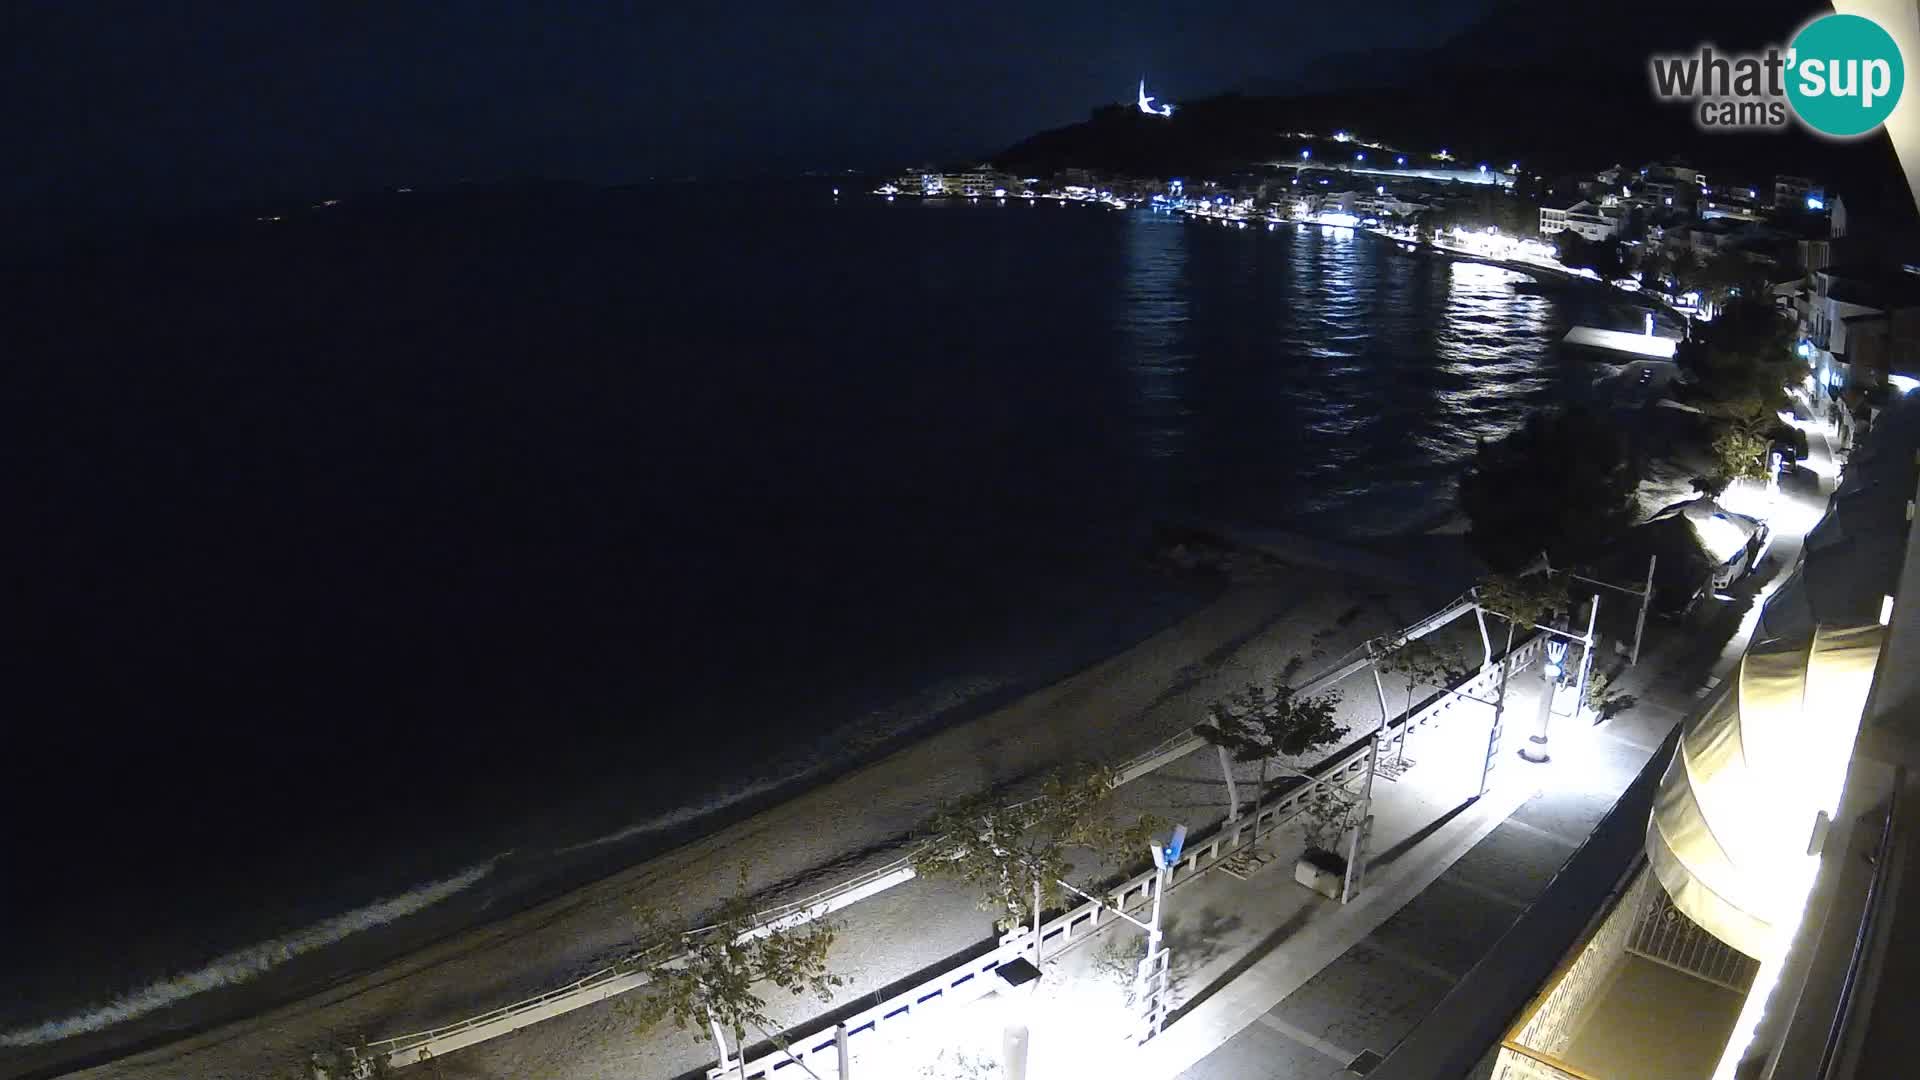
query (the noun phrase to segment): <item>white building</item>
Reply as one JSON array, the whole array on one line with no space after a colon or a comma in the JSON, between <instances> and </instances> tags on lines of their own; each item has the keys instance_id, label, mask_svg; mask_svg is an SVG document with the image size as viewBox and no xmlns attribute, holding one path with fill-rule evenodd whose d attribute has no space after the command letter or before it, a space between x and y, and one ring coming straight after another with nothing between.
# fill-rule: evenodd
<instances>
[{"instance_id":1,"label":"white building","mask_svg":"<svg viewBox=\"0 0 1920 1080\"><path fill-rule=\"evenodd\" d=\"M1609 215L1606 208L1598 207L1589 202L1583 201L1566 208L1541 207L1539 229L1542 237L1550 240L1554 234L1564 231L1572 231L1590 241L1604 240L1617 235L1620 229L1620 219L1617 211Z\"/></svg>"}]
</instances>

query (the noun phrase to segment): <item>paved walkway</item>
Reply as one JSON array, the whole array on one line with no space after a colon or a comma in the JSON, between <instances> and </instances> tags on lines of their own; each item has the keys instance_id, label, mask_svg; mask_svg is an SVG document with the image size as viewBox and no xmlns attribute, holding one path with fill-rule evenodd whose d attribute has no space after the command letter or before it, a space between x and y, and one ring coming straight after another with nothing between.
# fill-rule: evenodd
<instances>
[{"instance_id":1,"label":"paved walkway","mask_svg":"<svg viewBox=\"0 0 1920 1080\"><path fill-rule=\"evenodd\" d=\"M1501 787L1382 867L1361 899L1291 936L1285 947L1253 964L1246 976L1194 1007L1149 1048L1153 1066L1142 1075L1203 1080L1346 1077L1348 1066L1366 1050L1384 1054L1419 1023L1535 899L1646 763L1668 730L1682 718L1686 694L1640 686L1628 675L1625 689L1645 695L1634 709L1610 721L1578 731L1560 717L1551 745L1552 761L1543 765L1524 764L1512 751L1516 734L1510 727ZM1537 700L1530 688L1521 694L1523 715ZM1386 802L1404 802L1393 790Z\"/></svg>"},{"instance_id":2,"label":"paved walkway","mask_svg":"<svg viewBox=\"0 0 1920 1080\"><path fill-rule=\"evenodd\" d=\"M1557 719L1550 764L1529 766L1511 756L1536 702L1531 674L1507 725L1508 765L1495 792L1423 837L1376 872L1367 894L1351 905L1280 921L1281 930L1221 985L1191 1004L1147 1051L1142 1077L1180 1077L1184 1080L1258 1080L1262 1078L1346 1078L1364 1051L1384 1055L1418 1024L1536 898L1642 769L1672 727L1707 700L1744 653L1763 603L1797 561L1805 531L1820 519L1838 474L1824 425L1803 424L1811 436L1810 459L1772 501L1773 547L1761 570L1742 582L1706 626L1654 628L1642 667L1621 677L1616 688L1639 699L1634 709L1583 731ZM1417 808L1417 782L1387 789L1379 805L1397 817ZM1168 900L1182 908L1202 898L1176 892Z\"/></svg>"}]
</instances>

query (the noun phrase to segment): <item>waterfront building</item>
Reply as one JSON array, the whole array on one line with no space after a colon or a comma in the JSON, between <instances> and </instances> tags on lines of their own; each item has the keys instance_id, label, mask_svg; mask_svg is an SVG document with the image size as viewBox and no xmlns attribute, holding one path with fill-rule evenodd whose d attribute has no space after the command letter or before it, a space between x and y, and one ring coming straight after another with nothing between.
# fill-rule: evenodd
<instances>
[{"instance_id":1,"label":"waterfront building","mask_svg":"<svg viewBox=\"0 0 1920 1080\"><path fill-rule=\"evenodd\" d=\"M1590 241L1604 240L1618 235L1621 228L1621 215L1617 206L1612 208L1597 206L1585 200L1563 207L1542 206L1539 213L1539 233L1545 240L1562 231L1572 231Z\"/></svg>"},{"instance_id":2,"label":"waterfront building","mask_svg":"<svg viewBox=\"0 0 1920 1080\"><path fill-rule=\"evenodd\" d=\"M1920 377L1920 277L1902 270L1845 265L1824 267L1810 272L1808 287L1795 306L1799 319L1800 352L1814 368L1816 383L1831 390L1870 389L1888 384L1897 378Z\"/></svg>"}]
</instances>

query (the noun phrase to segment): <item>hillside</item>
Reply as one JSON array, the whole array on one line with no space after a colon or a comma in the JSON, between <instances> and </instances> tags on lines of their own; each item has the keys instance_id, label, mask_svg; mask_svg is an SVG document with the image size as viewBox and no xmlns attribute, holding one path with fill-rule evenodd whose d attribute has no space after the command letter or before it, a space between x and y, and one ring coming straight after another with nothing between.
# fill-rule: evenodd
<instances>
[{"instance_id":1,"label":"hillside","mask_svg":"<svg viewBox=\"0 0 1920 1080\"><path fill-rule=\"evenodd\" d=\"M1746 134L1702 133L1686 108L1653 99L1646 61L1654 53L1691 51L1703 43L1741 51L1787 41L1810 14L1804 5L1767 0L1739 3L1717 0L1684 5L1628 0L1570 23L1563 5L1507 1L1448 42L1422 53L1393 50L1340 54L1314 63L1307 74L1358 88L1314 94L1232 92L1183 104L1172 120L1145 116L1126 105L1104 106L1081 123L1035 135L1002 152L995 160L1018 171L1044 171L1075 166L1154 176L1220 173L1257 161L1297 155L1301 143L1284 132L1349 130L1411 150L1450 149L1464 161L1522 161L1541 173L1585 170L1611 163L1680 157L1714 173L1761 182L1777 172L1803 172L1821 178L1858 206L1910 217L1914 214L1884 134L1848 143L1822 141L1799 130ZM1300 84L1301 78L1268 77L1241 81L1249 91ZM1338 73L1348 64L1367 66L1366 71Z\"/></svg>"}]
</instances>

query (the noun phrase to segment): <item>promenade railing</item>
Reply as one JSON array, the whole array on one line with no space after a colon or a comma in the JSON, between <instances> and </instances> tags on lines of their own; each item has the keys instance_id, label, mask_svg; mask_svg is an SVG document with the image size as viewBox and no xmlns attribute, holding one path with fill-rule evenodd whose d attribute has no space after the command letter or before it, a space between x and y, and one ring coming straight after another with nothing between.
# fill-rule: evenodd
<instances>
[{"instance_id":1,"label":"promenade railing","mask_svg":"<svg viewBox=\"0 0 1920 1080\"><path fill-rule=\"evenodd\" d=\"M647 970L661 962L654 951L633 954L562 987L449 1024L368 1043L348 1050L355 1076L370 1076L377 1059L391 1069L417 1064L645 986L650 980ZM1237 847L1257 819L1264 829L1293 817L1313 788L1325 782L1343 782L1364 766L1370 735L1308 771L1311 778L1190 844L1170 880L1183 881ZM817 919L914 878L911 853L808 896L755 914L756 934ZM1192 727L1115 767L1117 785L1137 780L1208 745ZM1455 707L1461 693L1478 696L1488 690L1497 667L1490 664L1410 716L1398 718L1392 728L1425 725ZM1317 693L1367 667L1376 657L1370 641L1350 649L1297 689L1303 694ZM1400 640L1422 637L1475 608L1468 592L1391 636ZM1069 941L1084 925L1099 927L1099 906L1090 902L1041 927L1042 950L1049 940ZM1113 894L1124 911L1151 901L1151 872L1114 886ZM1028 945L1006 945L969 965L986 962L988 972L1012 956L1030 952L1031 932L1024 932ZM1524 667L1539 650L1540 638L1532 635L1507 657L1508 664ZM923 987L932 1002L956 1000L963 982L946 991L933 992L934 979ZM748 1077L771 1075L772 1064L755 1073L764 1059L750 1063ZM890 1014L882 1014L866 1030L876 1030ZM898 1008L909 995L903 994L887 1003ZM788 1062L783 1050L766 1057ZM996 961L1008 948L1016 951Z\"/></svg>"}]
</instances>

